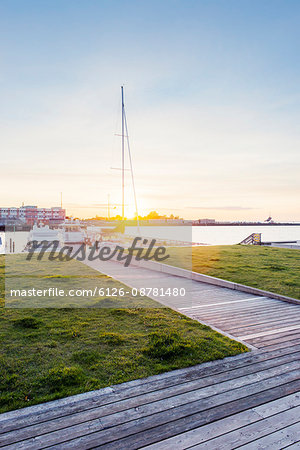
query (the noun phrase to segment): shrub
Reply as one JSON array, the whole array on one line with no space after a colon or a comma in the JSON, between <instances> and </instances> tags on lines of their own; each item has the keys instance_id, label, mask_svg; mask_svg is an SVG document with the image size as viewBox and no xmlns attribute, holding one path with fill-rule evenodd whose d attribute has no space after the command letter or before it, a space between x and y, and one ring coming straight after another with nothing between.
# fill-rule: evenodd
<instances>
[{"instance_id":1,"label":"shrub","mask_svg":"<svg viewBox=\"0 0 300 450\"><path fill-rule=\"evenodd\" d=\"M57 346L57 342L55 341L48 341L50 342L46 342L45 345L44 343L45 347L50 348L56 348Z\"/></svg>"},{"instance_id":2,"label":"shrub","mask_svg":"<svg viewBox=\"0 0 300 450\"><path fill-rule=\"evenodd\" d=\"M274 271L281 271L286 270L286 267L278 265L279 264L272 264L264 267L266 267L266 268L271 270Z\"/></svg>"},{"instance_id":3,"label":"shrub","mask_svg":"<svg viewBox=\"0 0 300 450\"><path fill-rule=\"evenodd\" d=\"M133 316L138 314L138 311L137 311L133 309L129 309L125 308L123 309L115 309L111 310L111 314L117 316Z\"/></svg>"},{"instance_id":4,"label":"shrub","mask_svg":"<svg viewBox=\"0 0 300 450\"><path fill-rule=\"evenodd\" d=\"M33 317L25 317L23 318L14 320L13 325L17 327L24 328L36 329L40 327L41 321L38 320Z\"/></svg>"},{"instance_id":5,"label":"shrub","mask_svg":"<svg viewBox=\"0 0 300 450\"><path fill-rule=\"evenodd\" d=\"M106 333L101 333L99 336L101 342L111 345L118 345L122 344L125 340L123 336L121 334L112 332L104 332Z\"/></svg>"},{"instance_id":6,"label":"shrub","mask_svg":"<svg viewBox=\"0 0 300 450\"><path fill-rule=\"evenodd\" d=\"M296 281L295 281L288 279L284 281L284 284L288 286L292 286L290 287L296 286L297 288L298 284Z\"/></svg>"},{"instance_id":7,"label":"shrub","mask_svg":"<svg viewBox=\"0 0 300 450\"><path fill-rule=\"evenodd\" d=\"M185 353L189 353L194 350L194 349L190 341L182 339L178 334L173 332L167 333L156 333L150 333L149 345L142 351L146 354L152 357L156 358L167 359L184 354Z\"/></svg>"},{"instance_id":8,"label":"shrub","mask_svg":"<svg viewBox=\"0 0 300 450\"><path fill-rule=\"evenodd\" d=\"M50 369L46 375L40 380L40 384L48 386L51 391L55 391L59 390L64 387L78 385L82 382L83 378L83 374L81 369L76 367L62 367Z\"/></svg>"},{"instance_id":9,"label":"shrub","mask_svg":"<svg viewBox=\"0 0 300 450\"><path fill-rule=\"evenodd\" d=\"M73 353L72 358L75 362L83 364L90 364L94 362L98 359L98 355L97 353L93 351L88 351L83 350Z\"/></svg>"},{"instance_id":10,"label":"shrub","mask_svg":"<svg viewBox=\"0 0 300 450\"><path fill-rule=\"evenodd\" d=\"M86 384L86 389L89 391L93 390L97 390L101 388L101 383L99 379L91 378Z\"/></svg>"},{"instance_id":11,"label":"shrub","mask_svg":"<svg viewBox=\"0 0 300 450\"><path fill-rule=\"evenodd\" d=\"M0 378L0 382L1 390L14 389L19 381L19 378L17 374L8 375L10 374L6 375L4 375Z\"/></svg>"}]
</instances>

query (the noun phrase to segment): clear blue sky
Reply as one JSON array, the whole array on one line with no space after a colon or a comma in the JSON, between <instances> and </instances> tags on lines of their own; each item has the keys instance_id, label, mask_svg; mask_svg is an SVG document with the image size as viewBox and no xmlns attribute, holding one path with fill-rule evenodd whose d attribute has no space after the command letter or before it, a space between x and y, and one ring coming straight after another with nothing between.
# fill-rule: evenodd
<instances>
[{"instance_id":1,"label":"clear blue sky","mask_svg":"<svg viewBox=\"0 0 300 450\"><path fill-rule=\"evenodd\" d=\"M53 206L58 204L61 190L69 213L84 216L105 213L101 206L105 204L109 192L113 203L120 203L120 174L109 169L120 164L119 138L113 135L119 131L120 99L120 85L125 83L127 111L141 213L154 209L162 213L174 213L190 217L204 217L248 219L264 218L270 213L278 220L299 220L300 104L299 79L300 1L254 1L190 1L128 1L77 1L29 1L0 0L0 115L1 175L0 205L17 207L20 203ZM128 179L127 214L133 213L133 202Z\"/></svg>"}]
</instances>

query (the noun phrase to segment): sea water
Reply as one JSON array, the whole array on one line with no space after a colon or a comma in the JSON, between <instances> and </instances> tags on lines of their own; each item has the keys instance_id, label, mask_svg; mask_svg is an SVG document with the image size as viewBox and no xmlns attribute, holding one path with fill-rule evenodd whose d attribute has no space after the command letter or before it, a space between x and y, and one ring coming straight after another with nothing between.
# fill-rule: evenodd
<instances>
[{"instance_id":1,"label":"sea water","mask_svg":"<svg viewBox=\"0 0 300 450\"><path fill-rule=\"evenodd\" d=\"M180 228L190 228L189 232L185 231L184 235L189 237L191 242L209 245L231 245L240 243L244 239L253 233L261 233L261 237L262 241L293 241L300 240L300 226L291 226L269 225L267 226L195 226L191 227L179 226L141 226L140 231L135 227L126 227L125 233L130 235L139 236L140 234L144 237L164 239L185 240L180 238L181 234Z\"/></svg>"}]
</instances>

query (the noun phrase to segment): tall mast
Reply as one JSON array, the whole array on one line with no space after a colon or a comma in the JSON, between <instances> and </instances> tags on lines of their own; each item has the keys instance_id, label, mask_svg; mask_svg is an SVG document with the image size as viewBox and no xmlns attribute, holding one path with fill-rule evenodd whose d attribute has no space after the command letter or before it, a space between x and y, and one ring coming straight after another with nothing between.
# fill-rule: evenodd
<instances>
[{"instance_id":1,"label":"tall mast","mask_svg":"<svg viewBox=\"0 0 300 450\"><path fill-rule=\"evenodd\" d=\"M125 161L125 123L124 104L124 93L123 86L121 86L122 107L122 134L121 132L122 138L122 219L124 222L124 200L125 180L125 165L124 167Z\"/></svg>"},{"instance_id":2,"label":"tall mast","mask_svg":"<svg viewBox=\"0 0 300 450\"><path fill-rule=\"evenodd\" d=\"M134 179L133 168L129 140L129 136L126 116L124 102L124 88L125 87L121 86L122 111L122 131L121 135L122 139L122 168L121 166L122 174L122 222L125 218L124 206L125 206L124 200L125 202L125 170L130 170L131 172L132 184L134 196L135 205L137 220L138 229L140 234L138 214L137 200ZM127 140L127 146L130 165L130 169L125 169L125 136ZM109 202L108 207L109 209Z\"/></svg>"}]
</instances>

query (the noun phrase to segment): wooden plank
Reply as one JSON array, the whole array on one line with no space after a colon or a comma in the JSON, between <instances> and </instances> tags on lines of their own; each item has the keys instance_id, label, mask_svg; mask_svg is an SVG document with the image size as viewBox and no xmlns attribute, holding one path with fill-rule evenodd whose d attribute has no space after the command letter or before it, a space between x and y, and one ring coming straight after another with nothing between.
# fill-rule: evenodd
<instances>
[{"instance_id":1,"label":"wooden plank","mask_svg":"<svg viewBox=\"0 0 300 450\"><path fill-rule=\"evenodd\" d=\"M299 364L295 365L299 368L300 352L291 355L287 355L271 360L263 361L252 366L238 368L230 372L221 373L212 378L211 376L176 386L140 396L136 396L126 400L119 401L109 405L91 409L49 421L41 423L5 433L0 435L0 446L6 445L46 433L78 424L101 418L107 415L148 404L152 402L177 396L184 393L192 392L191 399L197 400L197 392L205 387L212 386L213 395L223 391L218 388L221 382L228 381L236 387L241 384L238 379L244 383L249 381L246 376L255 373L254 380L257 379L256 375L263 371L266 373L266 369L277 368L271 372L272 376L277 373L282 371L283 364L287 367L292 368L291 362L295 361ZM223 390L228 388L224 384ZM210 395L208 390L206 395Z\"/></svg>"},{"instance_id":2,"label":"wooden plank","mask_svg":"<svg viewBox=\"0 0 300 450\"><path fill-rule=\"evenodd\" d=\"M298 441L293 444L289 445L285 447L283 447L284 449L293 450L300 450L300 440Z\"/></svg>"},{"instance_id":3,"label":"wooden plank","mask_svg":"<svg viewBox=\"0 0 300 450\"><path fill-rule=\"evenodd\" d=\"M190 307L203 305L203 309L212 311L215 310L217 311L223 309L229 310L240 309L261 308L264 306L271 308L271 307L278 308L284 307L288 309L292 309L299 308L299 305L276 300L266 297L261 297L254 301L248 300L243 302L238 300L243 300L246 298L236 299L223 299L219 298L222 300L215 302L216 296L212 296L213 302L209 298L207 302L201 297L198 298L194 296L192 300L189 304L180 306L178 307ZM212 305L209 304L208 301L211 301ZM198 305L196 304L198 301Z\"/></svg>"},{"instance_id":4,"label":"wooden plank","mask_svg":"<svg viewBox=\"0 0 300 450\"><path fill-rule=\"evenodd\" d=\"M257 450L258 448L266 450L280 450L289 446L296 443L300 438L300 422L293 424L282 429L272 433L251 443L244 446L238 447L245 450Z\"/></svg>"},{"instance_id":5,"label":"wooden plank","mask_svg":"<svg viewBox=\"0 0 300 450\"><path fill-rule=\"evenodd\" d=\"M278 344L273 344L269 346L264 346L261 344L259 345L263 346L261 348L265 351L270 351L287 348L300 344L300 339L297 339L293 340L287 341L276 343Z\"/></svg>"},{"instance_id":6,"label":"wooden plank","mask_svg":"<svg viewBox=\"0 0 300 450\"><path fill-rule=\"evenodd\" d=\"M240 315L249 316L252 314L256 315L259 314L268 314L271 312L275 313L276 312L280 312L284 311L294 313L295 315L299 314L299 306L285 306L288 304L284 304L279 306L269 305L265 305L253 307L248 305L247 306L243 305L243 307L229 308L221 308L218 310L217 308L213 308L209 311L202 310L200 313L208 317L213 317L217 318L218 317L223 318L225 313L227 317L235 317Z\"/></svg>"},{"instance_id":7,"label":"wooden plank","mask_svg":"<svg viewBox=\"0 0 300 450\"><path fill-rule=\"evenodd\" d=\"M207 310L211 312L215 310L220 311L223 309L229 310L244 309L263 308L261 307L274 308L284 308L292 310L299 308L299 304L294 304L281 301L277 301L273 299L267 298L263 298L254 302L249 301L245 302L240 302L224 304L220 304L220 303L210 307L207 307ZM193 299L192 304L187 305L187 307L198 306L195 304L198 300L198 305L208 305L208 303L204 302L200 297L199 299ZM206 310L206 308L202 309Z\"/></svg>"},{"instance_id":8,"label":"wooden plank","mask_svg":"<svg viewBox=\"0 0 300 450\"><path fill-rule=\"evenodd\" d=\"M276 336L276 338L280 339L281 338L291 337L292 339L292 336L299 334L299 330L293 330L289 332L278 333ZM253 340L253 344L261 342L264 342L273 339L272 336L266 336L262 337L251 340L251 343Z\"/></svg>"},{"instance_id":9,"label":"wooden plank","mask_svg":"<svg viewBox=\"0 0 300 450\"><path fill-rule=\"evenodd\" d=\"M300 343L298 346L285 348L268 352L243 354L233 357L229 357L222 360L205 363L197 366L177 370L154 376L144 379L136 380L107 388L85 394L80 394L75 396L25 408L21 410L13 411L0 415L0 428L3 432L20 428L33 424L96 407L114 403L131 397L140 395L201 378L231 371L241 367L250 366L260 362L278 358L285 355L294 354L300 351Z\"/></svg>"},{"instance_id":10,"label":"wooden plank","mask_svg":"<svg viewBox=\"0 0 300 450\"><path fill-rule=\"evenodd\" d=\"M278 440L278 431L290 425L297 426L299 434L300 432L299 422L300 410L300 406L282 412L245 426L239 429L222 435L218 437L203 443L195 445L190 449L197 450L207 450L232 449L237 447L249 450L265 449L270 448L264 445ZM293 437L287 444L295 442ZM279 447L270 447L274 450Z\"/></svg>"},{"instance_id":11,"label":"wooden plank","mask_svg":"<svg viewBox=\"0 0 300 450\"><path fill-rule=\"evenodd\" d=\"M280 327L299 326L300 329L300 320L298 319L290 319L286 320L282 319L282 320L278 319L278 320L270 322L271 323L257 324L242 326L238 326L234 324L233 323L231 327L223 327L224 331L229 332L234 335L239 335L243 333L246 333L266 331L270 330L277 329Z\"/></svg>"},{"instance_id":12,"label":"wooden plank","mask_svg":"<svg viewBox=\"0 0 300 450\"><path fill-rule=\"evenodd\" d=\"M161 411L160 407L165 407L164 403L158 404L152 404L148 407L130 411L130 414L119 413L104 417L97 421L92 421L33 438L18 443L18 449L34 449L43 442L47 442L48 447L64 442L63 449L74 448L88 448L113 441L132 435L130 439L137 442L136 449L151 442L140 442L138 433L148 430L155 429L155 442L171 436L162 436L156 431L164 424L169 423L168 427L163 427L167 434L172 428L171 424L177 423L175 429L177 435L186 430L179 426L178 419L183 419L183 425L189 416L201 413L205 424L211 421L211 410L219 405L220 418L230 415L289 394L300 388L300 371L296 370L237 388L215 395L179 405L179 402L169 403L168 409ZM260 401L256 396L256 404L251 405L251 395L259 393ZM275 392L278 397L273 397L271 392L274 387L281 388ZM193 428L200 425L198 420ZM232 411L232 404L236 405ZM130 446L122 448L132 448L131 443ZM71 443L66 442L72 439ZM148 415L145 417L146 410Z\"/></svg>"},{"instance_id":13,"label":"wooden plank","mask_svg":"<svg viewBox=\"0 0 300 450\"><path fill-rule=\"evenodd\" d=\"M291 335L289 333L288 335L279 337L280 338L266 339L265 341L261 341L259 344L265 347L279 343L284 342L300 339L300 331L298 330L297 332ZM270 338L270 336L267 337Z\"/></svg>"},{"instance_id":14,"label":"wooden plank","mask_svg":"<svg viewBox=\"0 0 300 450\"><path fill-rule=\"evenodd\" d=\"M232 329L236 328L260 326L265 326L272 323L275 323L280 320L284 321L294 321L299 323L299 319L295 319L293 316L289 317L280 316L276 317L269 316L258 318L260 317L254 316L251 321L243 318L243 316L238 317L234 318L223 318L223 320L212 319L202 315L190 315L190 317L196 317L200 321L204 321L207 323L212 323L220 329Z\"/></svg>"},{"instance_id":15,"label":"wooden plank","mask_svg":"<svg viewBox=\"0 0 300 450\"><path fill-rule=\"evenodd\" d=\"M292 326L288 327L285 327L279 328L272 330L246 335L238 336L239 339L243 340L252 339L257 337L270 335L280 333L285 331L289 331L297 329L300 329L300 324Z\"/></svg>"},{"instance_id":16,"label":"wooden plank","mask_svg":"<svg viewBox=\"0 0 300 450\"><path fill-rule=\"evenodd\" d=\"M292 321L299 324L300 322L300 317L299 315L295 316L294 314L292 315L282 314L278 312L277 312L270 316L271 317L267 316L263 317L255 316L252 317L252 321L247 318L240 317L240 319L237 318L234 320L229 321L228 319L223 319L228 321L228 323L232 323L235 327L240 327L240 328L244 327L265 326L269 324L270 324L282 321L283 322L292 322Z\"/></svg>"},{"instance_id":17,"label":"wooden plank","mask_svg":"<svg viewBox=\"0 0 300 450\"><path fill-rule=\"evenodd\" d=\"M226 396L221 404L201 412L196 412L191 409L188 411L182 411L181 417L174 419L176 411L172 410L168 411L168 417L169 421L167 426L160 420L160 414L156 414L150 418L134 421L118 426L113 429L105 430L75 439L70 436L68 441L64 441L63 446L60 444L49 447L53 449L63 448L65 450L81 448L79 449L84 450L92 447L99 448L100 442L102 449L122 450L126 449L135 450L170 437L198 427L202 425L206 424L265 403L298 391L300 387L300 379L274 388L272 384L269 389L253 393L253 389L249 390L249 395L243 398L239 398L231 401L226 400Z\"/></svg>"},{"instance_id":18,"label":"wooden plank","mask_svg":"<svg viewBox=\"0 0 300 450\"><path fill-rule=\"evenodd\" d=\"M285 337L290 334L290 335L299 333L299 331L298 329L294 329L296 330L285 331L277 333L279 340L281 337ZM251 341L256 342L256 343L272 339L272 337L270 338L267 336L259 336L261 337L251 339ZM271 325L277 322L272 322L274 321L268 323ZM256 326L264 325L268 325L266 324L257 324ZM298 323L299 325L299 321L298 319ZM296 323L295 323L296 325L298 324ZM240 325L243 326L243 324ZM283 318L282 321L284 320ZM276 328L278 328L277 326ZM241 334L240 332L239 334Z\"/></svg>"},{"instance_id":19,"label":"wooden plank","mask_svg":"<svg viewBox=\"0 0 300 450\"><path fill-rule=\"evenodd\" d=\"M240 304L232 305L224 305L221 307L217 307L215 306L208 309L197 309L189 310L189 312L193 312L197 313L198 312L202 314L209 315L222 315L223 311L229 314L239 313L243 311L246 313L250 311L257 311L262 310L260 311L266 310L266 307L270 309L274 307L275 308L272 304L267 305L263 305L263 303L259 304L261 305L256 304L255 307L252 303L251 305L247 303L238 303ZM276 307L278 309L282 309L281 304L280 306ZM187 311L183 312L186 313ZM199 304L201 304L200 301Z\"/></svg>"},{"instance_id":20,"label":"wooden plank","mask_svg":"<svg viewBox=\"0 0 300 450\"><path fill-rule=\"evenodd\" d=\"M282 372L287 368L292 369L300 368L299 353L294 355L292 359L286 357L273 361L273 367L266 367L266 363L262 363L254 368L250 374L240 369L231 377L225 376L228 374L222 374L212 383L211 377L195 382L187 383L180 388L176 386L172 389L168 389L156 392L151 395L131 398L126 401L121 401L117 404L109 405L82 412L77 415L70 416L35 426L33 426L0 435L0 445L18 441L35 434L41 434L48 431L70 426L74 423L79 423L102 417L127 409L139 407L139 416L142 410L143 405L146 412L150 409L154 411L162 404L162 400L165 400L162 407L165 409L178 403L183 404L190 401L194 401L205 396L213 395L225 391L234 385L234 388L259 380L274 376ZM152 401L155 405L150 404Z\"/></svg>"},{"instance_id":21,"label":"wooden plank","mask_svg":"<svg viewBox=\"0 0 300 450\"><path fill-rule=\"evenodd\" d=\"M287 348L290 346L292 346L298 343L300 343L300 334L299 336L294 339L296 340L286 340L280 341L282 340L277 341L258 344L258 348L259 350L268 351L266 352L276 349L280 349Z\"/></svg>"},{"instance_id":22,"label":"wooden plank","mask_svg":"<svg viewBox=\"0 0 300 450\"><path fill-rule=\"evenodd\" d=\"M230 334L232 336L238 337L241 339L239 336L246 336L254 334L256 335L270 331L277 330L283 328L296 327L290 331L298 330L297 326L300 326L300 322L298 319L297 321L293 320L287 321L281 320L274 322L269 323L261 324L248 325L244 326L241 324L232 323L226 326L222 326L214 321L208 320L198 319L201 321L216 328L222 332ZM249 339L248 338L244 338L243 342Z\"/></svg>"},{"instance_id":23,"label":"wooden plank","mask_svg":"<svg viewBox=\"0 0 300 450\"><path fill-rule=\"evenodd\" d=\"M199 306L202 305L204 306L198 309L207 313L221 312L222 310L231 311L241 310L245 310L245 311L258 308L262 309L263 307L272 308L281 308L283 304L275 305L272 301L264 300L253 302L248 301L246 302L237 302L239 301L224 303L222 306L219 302L219 306L215 305L215 306L206 307L206 304L199 301ZM289 308L298 307L293 305L289 305ZM193 308L195 311L199 308ZM195 304L194 302L194 306L198 306Z\"/></svg>"},{"instance_id":24,"label":"wooden plank","mask_svg":"<svg viewBox=\"0 0 300 450\"><path fill-rule=\"evenodd\" d=\"M299 314L295 314L295 312L291 311L286 311L284 309L275 311L271 310L260 312L252 311L247 314L240 313L235 315L229 315L225 314L217 318L213 319L221 323L224 322L228 322L229 320L238 321L242 321L246 323L256 320L260 320L264 321L271 320L277 317L299 317ZM200 315L205 316L204 313Z\"/></svg>"},{"instance_id":25,"label":"wooden plank","mask_svg":"<svg viewBox=\"0 0 300 450\"><path fill-rule=\"evenodd\" d=\"M206 304L197 305L188 307L180 308L177 309L180 311L191 310L195 309L212 307L213 306L218 306L228 304L233 304L232 306L237 303L244 302L256 301L261 299L265 299L268 297L253 297L249 298L248 296L248 298L237 300L233 300L229 301L212 303Z\"/></svg>"},{"instance_id":26,"label":"wooden plank","mask_svg":"<svg viewBox=\"0 0 300 450\"><path fill-rule=\"evenodd\" d=\"M221 311L217 313L216 312L210 313L205 313L202 311L197 311L186 312L186 315L193 315L193 316L206 318L208 320L217 320L215 321L224 320L239 320L242 318L248 319L252 317L252 318L256 318L262 315L268 317L268 316L273 317L277 314L279 314L288 313L281 308L275 310L271 309L267 311L264 307L261 311L255 309L251 309L247 311L243 310L231 311ZM292 311L290 313L297 317L299 314Z\"/></svg>"},{"instance_id":27,"label":"wooden plank","mask_svg":"<svg viewBox=\"0 0 300 450\"><path fill-rule=\"evenodd\" d=\"M291 319L287 318L287 319L281 318L283 319L274 320L266 322L256 322L255 320L253 324L245 324L242 322L239 323L230 321L226 324L221 324L217 322L211 321L206 321L206 323L212 323L216 327L217 327L223 331L231 334L235 336L252 332L254 331L257 332L270 330L276 328L276 329L281 325L285 327L295 325L299 325L300 321L292 318Z\"/></svg>"},{"instance_id":28,"label":"wooden plank","mask_svg":"<svg viewBox=\"0 0 300 450\"><path fill-rule=\"evenodd\" d=\"M248 317L241 315L240 317L232 318L223 317L222 319L214 320L214 322L220 327L225 327L226 325L230 325L230 323L237 323L241 326L254 325L274 322L279 320L295 319L295 313L287 313L281 312L283 313L269 313L265 315L260 314L256 315L251 315Z\"/></svg>"},{"instance_id":29,"label":"wooden plank","mask_svg":"<svg viewBox=\"0 0 300 450\"><path fill-rule=\"evenodd\" d=\"M259 421L263 418L269 417L280 412L285 411L296 406L300 406L300 394L293 394L274 401L266 403L262 405L208 424L182 434L174 436L170 438L148 446L144 447L145 450L167 450L174 448L177 450L183 450L217 437L224 434L240 428L252 423Z\"/></svg>"}]
</instances>

